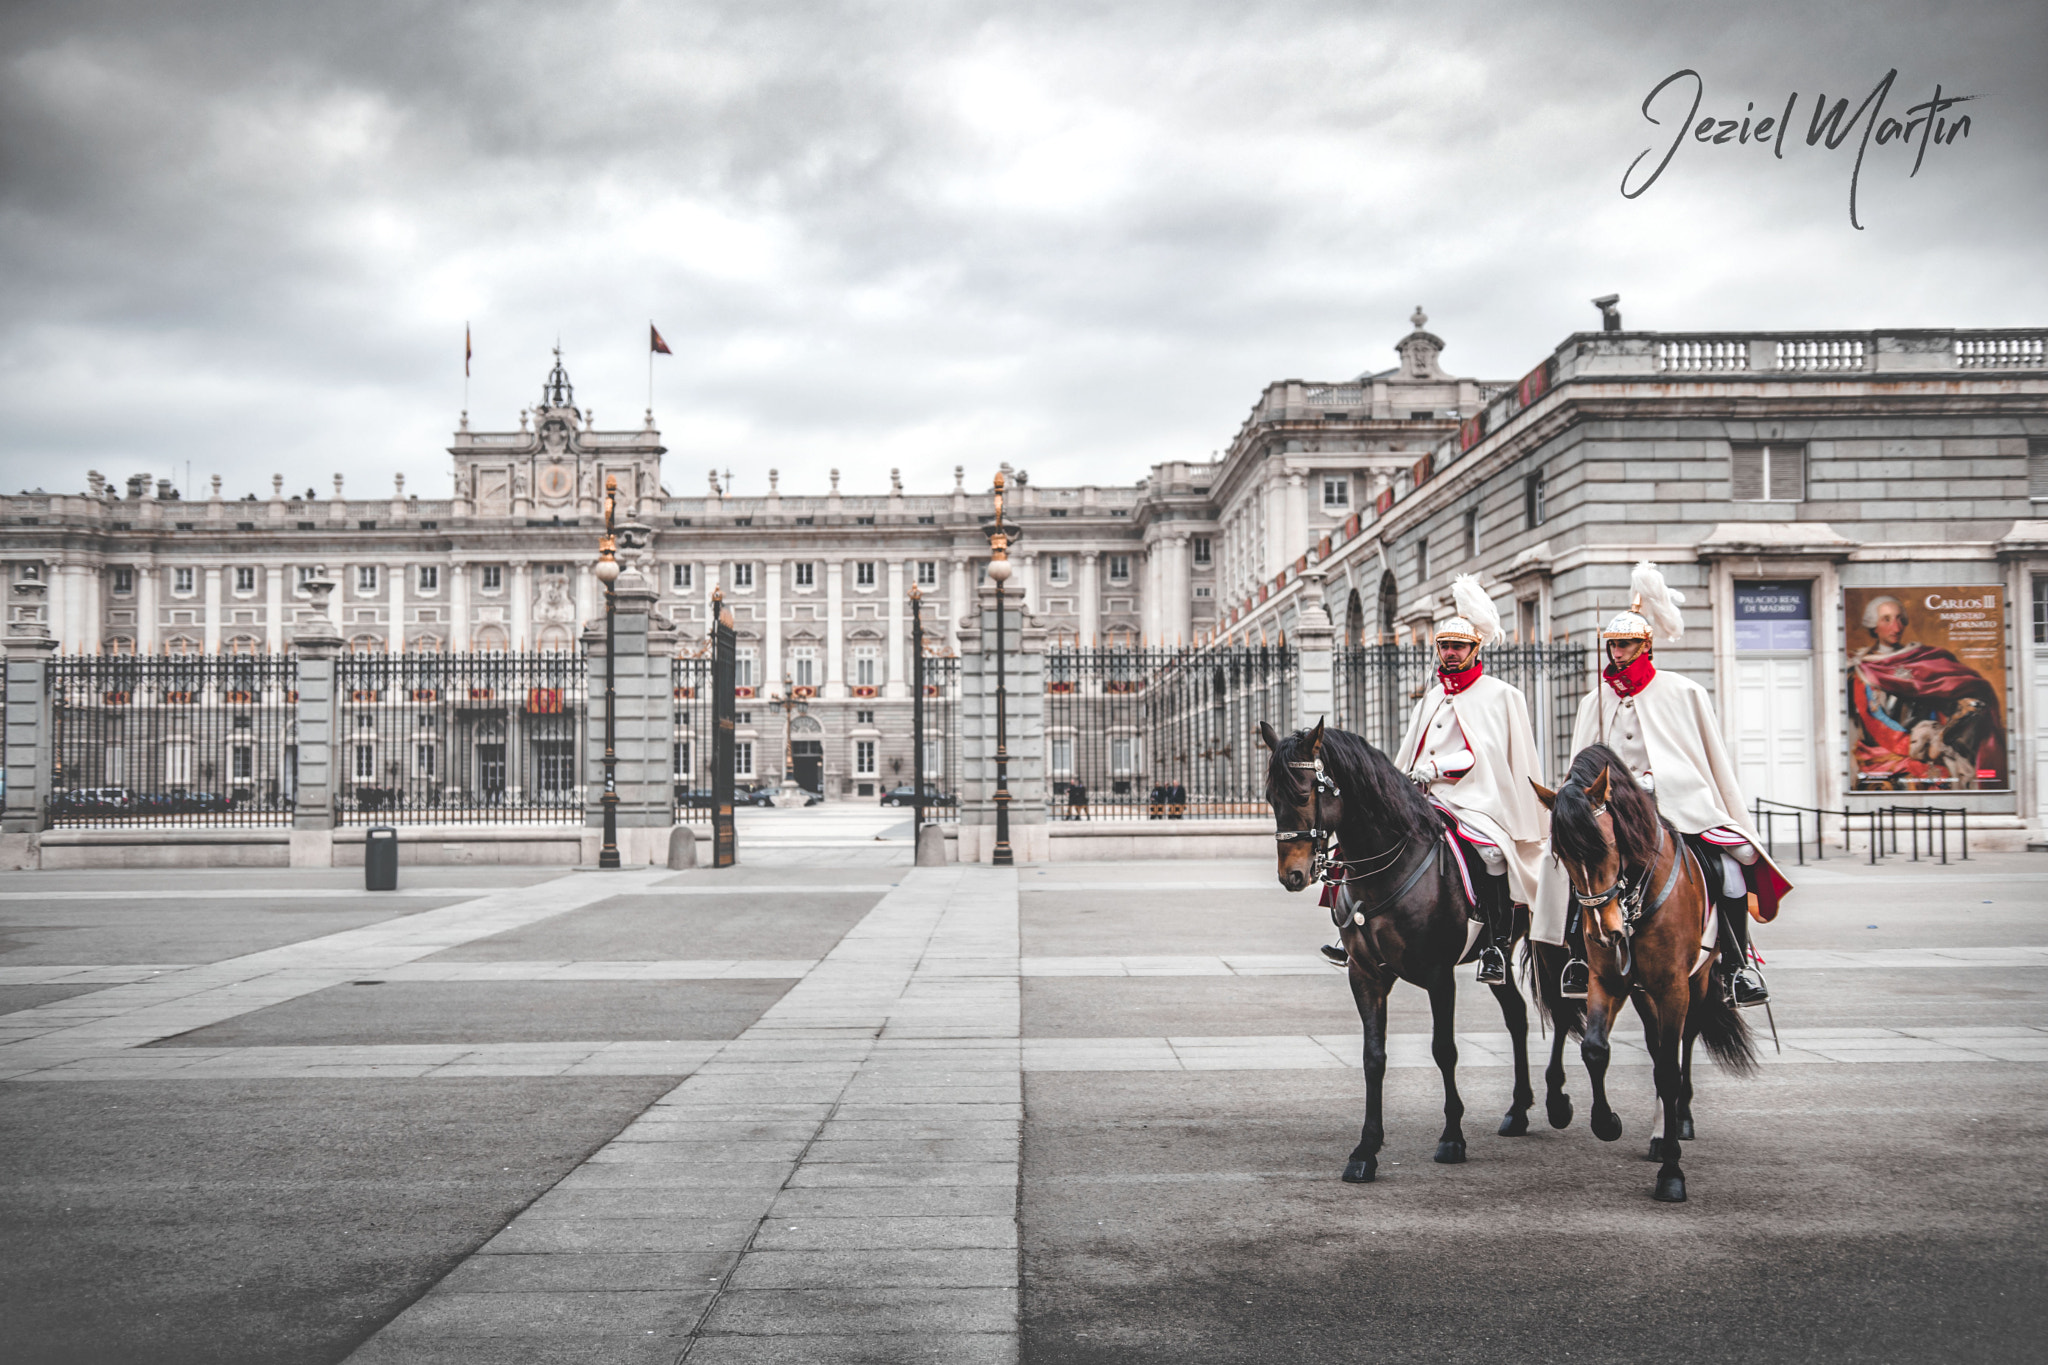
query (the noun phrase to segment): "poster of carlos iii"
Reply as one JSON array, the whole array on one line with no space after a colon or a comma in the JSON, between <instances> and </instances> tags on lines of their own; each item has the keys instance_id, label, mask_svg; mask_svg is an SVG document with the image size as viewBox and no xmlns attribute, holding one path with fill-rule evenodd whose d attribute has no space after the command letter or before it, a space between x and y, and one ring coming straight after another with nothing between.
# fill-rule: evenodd
<instances>
[{"instance_id":1,"label":"poster of carlos iii","mask_svg":"<svg viewBox=\"0 0 2048 1365\"><path fill-rule=\"evenodd\" d=\"M1844 603L1849 653L1847 676L1854 790L2004 790L2010 785L2005 726L2004 604L2002 587L1847 588Z\"/></svg>"}]
</instances>

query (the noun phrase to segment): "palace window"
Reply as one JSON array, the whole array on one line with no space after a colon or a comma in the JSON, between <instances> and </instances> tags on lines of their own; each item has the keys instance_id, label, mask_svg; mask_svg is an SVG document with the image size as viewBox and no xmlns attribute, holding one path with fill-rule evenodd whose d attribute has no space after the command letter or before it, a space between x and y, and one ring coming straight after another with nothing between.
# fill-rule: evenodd
<instances>
[{"instance_id":1,"label":"palace window","mask_svg":"<svg viewBox=\"0 0 2048 1365\"><path fill-rule=\"evenodd\" d=\"M871 709L856 709L856 725L874 725L876 713Z\"/></svg>"},{"instance_id":2,"label":"palace window","mask_svg":"<svg viewBox=\"0 0 2048 1365\"><path fill-rule=\"evenodd\" d=\"M128 568L116 568L113 572L113 581L112 592L117 595L126 595L133 592L134 585L133 570Z\"/></svg>"},{"instance_id":3,"label":"palace window","mask_svg":"<svg viewBox=\"0 0 2048 1365\"><path fill-rule=\"evenodd\" d=\"M357 568L357 592L362 595L373 594L378 591L379 575L378 565L362 565Z\"/></svg>"},{"instance_id":4,"label":"palace window","mask_svg":"<svg viewBox=\"0 0 2048 1365\"><path fill-rule=\"evenodd\" d=\"M1112 771L1119 775L1129 775L1138 771L1140 750L1138 737L1134 735L1111 736L1110 745Z\"/></svg>"},{"instance_id":5,"label":"palace window","mask_svg":"<svg viewBox=\"0 0 2048 1365\"><path fill-rule=\"evenodd\" d=\"M879 648L873 645L861 645L855 647L854 654L855 670L855 684L862 686L874 686L878 684Z\"/></svg>"},{"instance_id":6,"label":"palace window","mask_svg":"<svg viewBox=\"0 0 2048 1365\"><path fill-rule=\"evenodd\" d=\"M686 591L691 589L693 585L693 565L680 563L672 565L671 577L673 591Z\"/></svg>"},{"instance_id":7,"label":"palace window","mask_svg":"<svg viewBox=\"0 0 2048 1365\"><path fill-rule=\"evenodd\" d=\"M799 562L794 567L794 586L801 588L813 588L815 584L815 564L811 562Z\"/></svg>"},{"instance_id":8,"label":"palace window","mask_svg":"<svg viewBox=\"0 0 2048 1365\"><path fill-rule=\"evenodd\" d=\"M876 585L876 564L872 561L861 561L855 563L855 586L871 588Z\"/></svg>"},{"instance_id":9,"label":"palace window","mask_svg":"<svg viewBox=\"0 0 2048 1365\"><path fill-rule=\"evenodd\" d=\"M1054 584L1067 584L1071 578L1071 561L1068 555L1052 555L1047 557L1048 571L1048 581Z\"/></svg>"},{"instance_id":10,"label":"palace window","mask_svg":"<svg viewBox=\"0 0 2048 1365\"><path fill-rule=\"evenodd\" d=\"M735 656L735 686L750 687L755 686L755 669L758 655L755 647L748 645L736 647Z\"/></svg>"},{"instance_id":11,"label":"palace window","mask_svg":"<svg viewBox=\"0 0 2048 1365\"><path fill-rule=\"evenodd\" d=\"M417 742L414 746L414 775L431 781L436 775L436 745L430 742Z\"/></svg>"},{"instance_id":12,"label":"palace window","mask_svg":"<svg viewBox=\"0 0 2048 1365\"><path fill-rule=\"evenodd\" d=\"M496 593L502 590L502 565L489 564L481 567L481 590L487 593Z\"/></svg>"},{"instance_id":13,"label":"palace window","mask_svg":"<svg viewBox=\"0 0 2048 1365\"><path fill-rule=\"evenodd\" d=\"M1464 553L1467 558L1476 558L1479 553L1479 509L1471 508L1464 513Z\"/></svg>"},{"instance_id":14,"label":"palace window","mask_svg":"<svg viewBox=\"0 0 2048 1365\"><path fill-rule=\"evenodd\" d=\"M937 561L918 561L916 568L916 584L921 587L937 587Z\"/></svg>"},{"instance_id":15,"label":"palace window","mask_svg":"<svg viewBox=\"0 0 2048 1365\"><path fill-rule=\"evenodd\" d=\"M1797 502L1804 500L1806 479L1805 446L1797 445L1739 445L1731 447L1730 500L1739 501Z\"/></svg>"},{"instance_id":16,"label":"palace window","mask_svg":"<svg viewBox=\"0 0 2048 1365\"><path fill-rule=\"evenodd\" d=\"M172 570L172 592L177 595L191 595L195 589L195 573L191 567L177 567Z\"/></svg>"},{"instance_id":17,"label":"palace window","mask_svg":"<svg viewBox=\"0 0 2048 1365\"><path fill-rule=\"evenodd\" d=\"M1073 773L1074 743L1072 736L1054 736L1049 739L1051 774L1056 777L1071 777Z\"/></svg>"},{"instance_id":18,"label":"palace window","mask_svg":"<svg viewBox=\"0 0 2048 1365\"><path fill-rule=\"evenodd\" d=\"M1525 476L1523 494L1525 521L1525 529L1534 529L1543 525L1546 519L1546 494L1544 473L1539 470Z\"/></svg>"},{"instance_id":19,"label":"palace window","mask_svg":"<svg viewBox=\"0 0 2048 1365\"><path fill-rule=\"evenodd\" d=\"M691 741L686 740L675 741L673 747L674 769L674 780L679 781L686 781L691 777L692 771L691 763L692 755Z\"/></svg>"},{"instance_id":20,"label":"palace window","mask_svg":"<svg viewBox=\"0 0 2048 1365\"><path fill-rule=\"evenodd\" d=\"M318 577L318 566L303 565L296 568L296 580L297 590L301 592L308 592L308 585Z\"/></svg>"},{"instance_id":21,"label":"palace window","mask_svg":"<svg viewBox=\"0 0 2048 1365\"><path fill-rule=\"evenodd\" d=\"M877 771L877 740L857 740L855 744L855 776L874 777Z\"/></svg>"},{"instance_id":22,"label":"palace window","mask_svg":"<svg viewBox=\"0 0 2048 1365\"><path fill-rule=\"evenodd\" d=\"M734 776L738 778L750 778L754 776L754 742L750 740L737 740L734 745Z\"/></svg>"},{"instance_id":23,"label":"palace window","mask_svg":"<svg viewBox=\"0 0 2048 1365\"><path fill-rule=\"evenodd\" d=\"M438 592L439 578L438 566L422 565L417 567L417 590L422 593Z\"/></svg>"},{"instance_id":24,"label":"palace window","mask_svg":"<svg viewBox=\"0 0 2048 1365\"><path fill-rule=\"evenodd\" d=\"M354 762L353 773L356 781L374 780L376 776L375 747L367 743L354 746Z\"/></svg>"},{"instance_id":25,"label":"palace window","mask_svg":"<svg viewBox=\"0 0 2048 1365\"><path fill-rule=\"evenodd\" d=\"M234 569L234 591L238 593L254 593L256 586L256 572L253 567L241 566Z\"/></svg>"},{"instance_id":26,"label":"palace window","mask_svg":"<svg viewBox=\"0 0 2048 1365\"><path fill-rule=\"evenodd\" d=\"M1415 553L1416 573L1418 582L1427 579L1430 575L1430 545L1427 537L1422 537L1417 540Z\"/></svg>"},{"instance_id":27,"label":"palace window","mask_svg":"<svg viewBox=\"0 0 2048 1365\"><path fill-rule=\"evenodd\" d=\"M1108 577L1113 582L1128 582L1131 575L1129 555L1109 555L1108 560Z\"/></svg>"},{"instance_id":28,"label":"palace window","mask_svg":"<svg viewBox=\"0 0 2048 1365\"><path fill-rule=\"evenodd\" d=\"M253 747L249 745L233 745L230 750L231 768L230 777L235 780L250 780L253 776Z\"/></svg>"},{"instance_id":29,"label":"palace window","mask_svg":"<svg viewBox=\"0 0 2048 1365\"><path fill-rule=\"evenodd\" d=\"M752 563L735 563L732 567L732 586L736 589L751 589L754 585L754 567Z\"/></svg>"},{"instance_id":30,"label":"palace window","mask_svg":"<svg viewBox=\"0 0 2048 1365\"><path fill-rule=\"evenodd\" d=\"M798 686L813 687L817 685L817 648L810 645L793 646L790 652L793 683Z\"/></svg>"},{"instance_id":31,"label":"palace window","mask_svg":"<svg viewBox=\"0 0 2048 1365\"><path fill-rule=\"evenodd\" d=\"M1323 477L1323 506L1325 511L1341 511L1349 508L1349 477L1331 475Z\"/></svg>"},{"instance_id":32,"label":"palace window","mask_svg":"<svg viewBox=\"0 0 2048 1365\"><path fill-rule=\"evenodd\" d=\"M1198 565L1209 565L1212 561L1211 537L1206 536L1196 536L1191 538L1193 557L1193 562Z\"/></svg>"}]
</instances>

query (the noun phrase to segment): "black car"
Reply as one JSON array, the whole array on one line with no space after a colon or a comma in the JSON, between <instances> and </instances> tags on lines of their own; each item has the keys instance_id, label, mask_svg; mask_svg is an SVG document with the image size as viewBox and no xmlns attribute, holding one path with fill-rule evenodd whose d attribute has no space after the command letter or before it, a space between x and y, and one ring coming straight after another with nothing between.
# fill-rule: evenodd
<instances>
[{"instance_id":1,"label":"black car","mask_svg":"<svg viewBox=\"0 0 2048 1365\"><path fill-rule=\"evenodd\" d=\"M915 788L907 784L882 793L880 805L906 807L915 805ZM928 785L925 789L923 804L928 807L939 806L949 806L957 804L957 798Z\"/></svg>"}]
</instances>

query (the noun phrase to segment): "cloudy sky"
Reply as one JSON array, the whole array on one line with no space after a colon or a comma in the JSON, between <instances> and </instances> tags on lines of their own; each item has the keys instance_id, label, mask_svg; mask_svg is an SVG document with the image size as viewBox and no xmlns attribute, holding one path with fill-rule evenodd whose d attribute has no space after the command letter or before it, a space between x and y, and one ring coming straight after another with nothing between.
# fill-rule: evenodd
<instances>
[{"instance_id":1,"label":"cloudy sky","mask_svg":"<svg viewBox=\"0 0 2048 1365\"><path fill-rule=\"evenodd\" d=\"M1004 459L1044 481L1132 482L1162 458L1202 458L1227 442L1265 382L1384 369L1419 302L1456 373L1515 378L1570 332L1598 324L1589 297L1619 291L1630 327L1744 329L2047 325L2048 7L2037 3L1683 4L1258 3L569 3L11 3L0 18L0 486L80 490L88 471L225 478L227 494L346 481L350 494L448 493L445 445L463 404L462 330L474 328L473 426L506 430L536 395L558 336L580 399L605 427L637 424L647 400L646 323L655 319L676 353L656 360L654 402L672 491L697 494L714 466L759 493L771 465L800 493L840 467L849 491L881 490L896 465L913 489L950 487L955 463L978 485ZM1814 95L1863 97L1896 67L1888 113L1943 92L1974 94L1968 138L1929 150L1916 178L1900 144L1866 154L1857 232L1847 216L1855 138L1835 153L1803 141ZM1681 67L1701 72L1704 115L1761 117L1799 94L1798 131L1782 149L1686 143L1640 199L1620 195L1623 170L1646 147L1660 158L1691 85L1660 129L1638 110L1652 86Z\"/></svg>"}]
</instances>

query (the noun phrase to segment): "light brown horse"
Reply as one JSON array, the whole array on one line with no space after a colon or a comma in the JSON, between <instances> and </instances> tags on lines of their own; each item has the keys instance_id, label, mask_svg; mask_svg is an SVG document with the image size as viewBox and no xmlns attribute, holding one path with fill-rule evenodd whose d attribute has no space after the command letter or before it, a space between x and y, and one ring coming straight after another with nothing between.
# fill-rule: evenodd
<instances>
[{"instance_id":1,"label":"light brown horse","mask_svg":"<svg viewBox=\"0 0 2048 1365\"><path fill-rule=\"evenodd\" d=\"M1578 753L1566 782L1556 792L1534 783L1539 800L1552 812L1552 849L1569 876L1583 919L1590 980L1584 1004L1556 996L1556 972L1548 959L1538 969L1559 1034L1583 1031L1582 1052L1595 1098L1589 1125L1603 1142L1619 1138L1623 1125L1606 1100L1605 1075L1611 1055L1610 1033L1624 998L1632 1001L1643 1023L1660 1105L1660 1134L1651 1141L1651 1156L1661 1160L1653 1196L1663 1202L1684 1202L1687 1190L1680 1165L1681 1137L1691 1137L1690 1066L1694 1040L1704 1040L1715 1059L1736 1072L1754 1071L1756 1057L1745 1021L1710 985L1717 937L1709 920L1713 900L1703 871L1616 754L1597 744Z\"/></svg>"}]
</instances>

